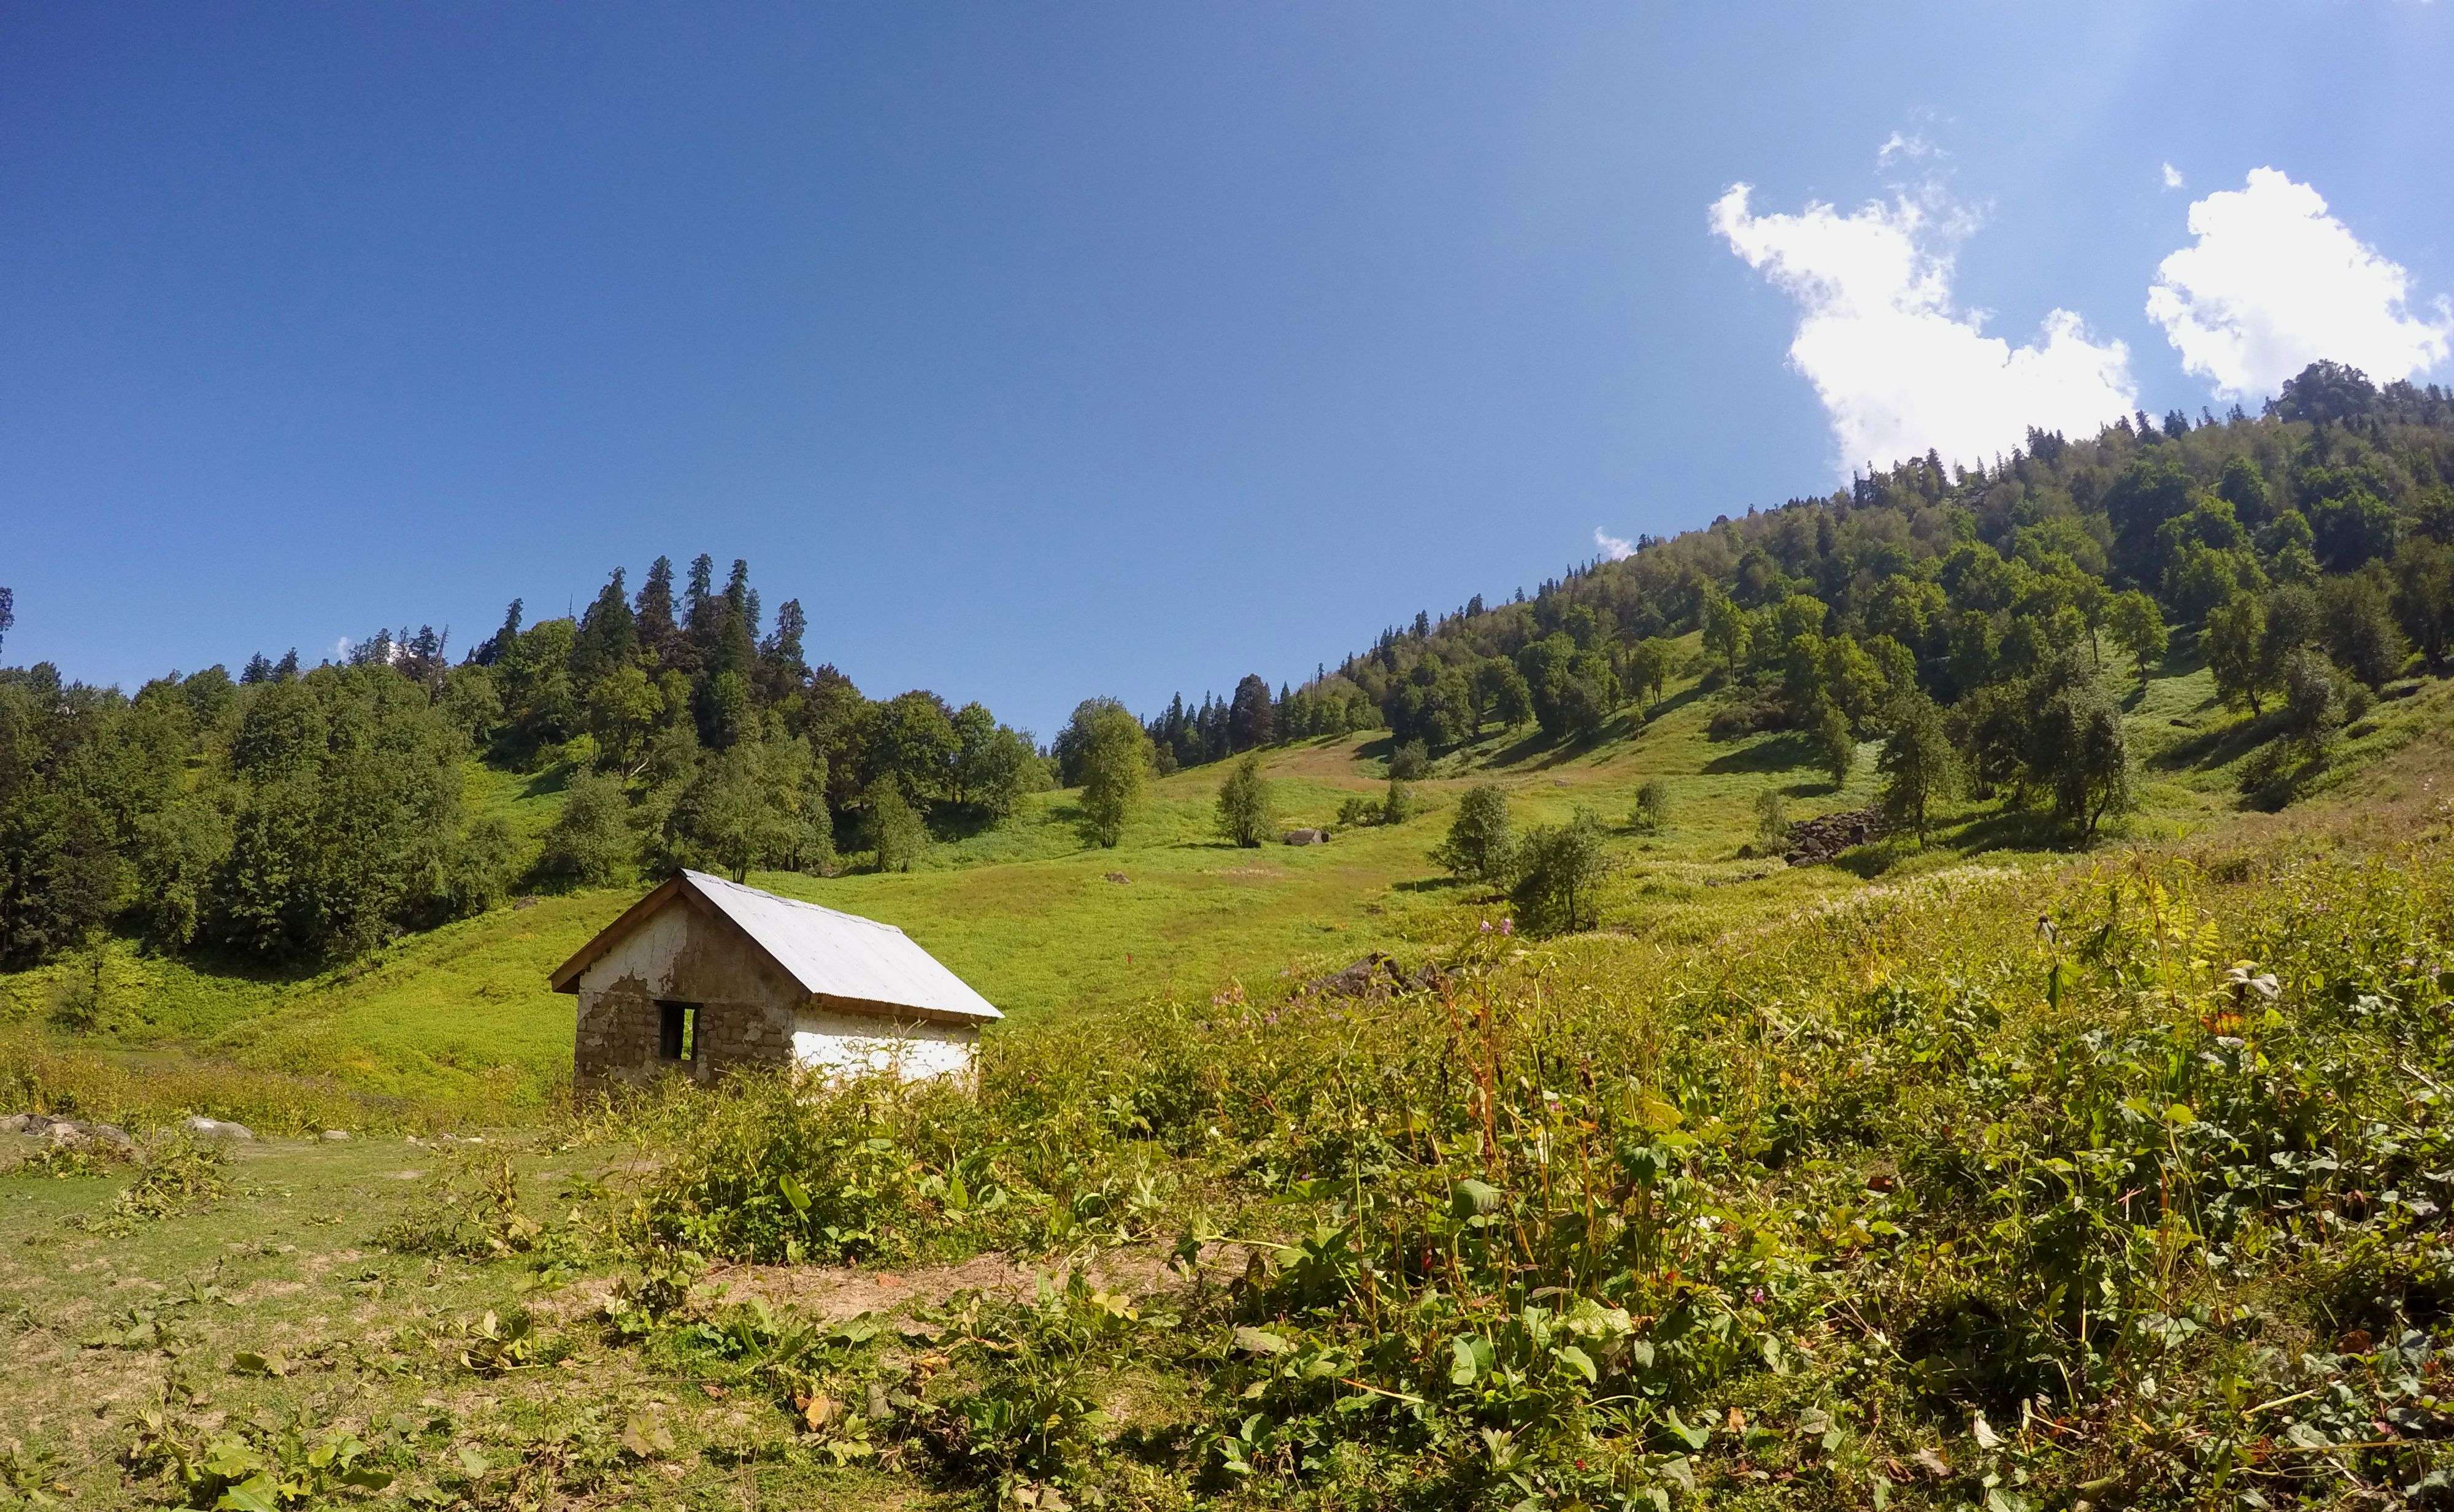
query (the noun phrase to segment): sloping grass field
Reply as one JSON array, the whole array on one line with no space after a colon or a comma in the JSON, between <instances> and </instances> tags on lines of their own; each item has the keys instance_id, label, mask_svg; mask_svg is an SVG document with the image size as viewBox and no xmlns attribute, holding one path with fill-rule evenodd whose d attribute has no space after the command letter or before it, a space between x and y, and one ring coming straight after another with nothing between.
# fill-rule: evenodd
<instances>
[{"instance_id":1,"label":"sloping grass field","mask_svg":"<svg viewBox=\"0 0 2454 1512\"><path fill-rule=\"evenodd\" d=\"M1942 868L1982 852L1992 866L2038 865L2058 854L2037 824L1962 804L1924 851L1899 839L1809 869L1746 856L1759 793L1780 791L1796 817L1873 801L1877 745L1867 744L1846 787L1835 790L1797 734L1708 740L1708 703L1686 682L1645 722L1626 715L1591 746L1556 750L1518 731L1446 755L1414 790L1422 811L1402 825L1342 830L1328 846L1237 849L1216 837L1212 807L1223 766L1160 778L1116 849L1085 846L1072 794L1037 794L1004 826L936 844L913 874L753 875L755 885L899 924L1019 1022L1106 1014L1154 1000L1254 991L1335 969L1372 950L1415 951L1507 914L1505 902L1446 880L1429 858L1464 787L1488 780L1506 787L1519 824L1557 821L1582 805L1623 833L1640 785L1659 777L1672 788L1673 819L1660 836L1617 835L1602 929L1646 938L1698 940L1846 894L1867 881ZM636 896L626 887L533 898L396 943L341 970L289 980L149 958L121 943L101 961L102 1012L94 1028L70 1039L46 1027L63 978L89 959L0 978L0 1017L25 1058L48 1056L54 1089L84 1081L104 1115L163 1117L166 1088L198 1110L301 1128L332 1119L358 1126L492 1125L544 1117L568 1082L571 1004L545 989L546 974ZM2243 822L2234 776L2257 739L2254 723L2216 705L2207 674L2183 662L2135 690L2128 713L2143 802L2127 834L2154 842ZM1384 791L1385 737L1348 736L1266 753L1281 827L1329 824L1342 800ZM2343 743L2322 793L2454 726L2450 685L2426 681L2382 704ZM512 776L471 764L468 798L533 842L558 807L562 775Z\"/></svg>"},{"instance_id":2,"label":"sloping grass field","mask_svg":"<svg viewBox=\"0 0 2454 1512\"><path fill-rule=\"evenodd\" d=\"M1699 888L1652 928L1630 917L1671 877L1747 869L1701 839L1636 848L1606 931L1541 942L1487 935L1389 855L1391 913L1351 917L1446 976L1439 990L1358 998L1283 990L1028 1010L989 1043L978 1098L870 1086L813 1099L761 1079L468 1139L395 1134L208 1148L152 1137L134 1166L68 1155L0 1179L0 1324L16 1368L0 1424L0 1504L37 1506L896 1507L1981 1507L2426 1504L2454 1464L2444 1089L2454 1084L2454 757L2416 740L2308 809L2084 856L1903 854ZM387 1041L380 1026L414 985L543 963L619 898L556 899L404 949L349 978L280 986L312 1011L238 1013L215 1032L236 1056L287 1054L345 1086L446 1076L437 1039ZM1174 887L1146 928L1240 892L1266 914L1333 878L1341 839L1268 891L1193 834L1120 853ZM967 877L1078 864L1102 917L1119 917L1102 857L863 879L925 930ZM1557 804L1629 780L1623 751L1518 777ZM356 1044L369 1068L334 1074L322 1058Z\"/></svg>"}]
</instances>

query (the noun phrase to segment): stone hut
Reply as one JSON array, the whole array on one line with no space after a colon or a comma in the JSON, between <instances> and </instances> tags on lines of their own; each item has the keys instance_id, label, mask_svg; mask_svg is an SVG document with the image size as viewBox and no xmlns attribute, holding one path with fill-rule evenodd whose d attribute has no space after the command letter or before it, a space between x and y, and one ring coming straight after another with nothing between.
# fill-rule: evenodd
<instances>
[{"instance_id":1,"label":"stone hut","mask_svg":"<svg viewBox=\"0 0 2454 1512\"><path fill-rule=\"evenodd\" d=\"M895 926L784 897L696 871L685 871L651 891L552 974L553 990L577 996L573 1069L575 1086L586 1092L677 1073L704 1082L733 1067L796 1063L824 1075L892 1071L907 1079L971 1079L979 1028L1002 1015Z\"/></svg>"}]
</instances>

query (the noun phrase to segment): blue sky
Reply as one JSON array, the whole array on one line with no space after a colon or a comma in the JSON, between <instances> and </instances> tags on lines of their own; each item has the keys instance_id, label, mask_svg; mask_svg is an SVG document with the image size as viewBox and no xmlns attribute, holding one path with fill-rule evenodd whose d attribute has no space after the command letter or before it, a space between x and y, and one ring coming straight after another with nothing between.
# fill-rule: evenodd
<instances>
[{"instance_id":1,"label":"blue sky","mask_svg":"<svg viewBox=\"0 0 2454 1512\"><path fill-rule=\"evenodd\" d=\"M1924 444L1983 455L2030 418L2217 404L2326 342L2383 374L2449 379L2442 296L2454 292L2454 5L2395 0L2203 5L540 7L10 7L0 12L0 576L18 600L5 658L113 682L432 620L471 645L516 595L552 613L659 554L748 558L768 603L802 599L811 644L877 697L923 685L1049 733L1079 696L1110 692L1143 709L1252 671L1293 681L1394 622L1532 582L1622 538L1829 488L1860 449Z\"/></svg>"}]
</instances>

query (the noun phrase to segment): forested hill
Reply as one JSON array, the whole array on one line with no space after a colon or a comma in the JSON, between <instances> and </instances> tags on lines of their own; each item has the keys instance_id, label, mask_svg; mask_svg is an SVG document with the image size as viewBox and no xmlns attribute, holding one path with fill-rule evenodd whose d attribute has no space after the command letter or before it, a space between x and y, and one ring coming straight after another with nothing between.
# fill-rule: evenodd
<instances>
[{"instance_id":1,"label":"forested hill","mask_svg":"<svg viewBox=\"0 0 2454 1512\"><path fill-rule=\"evenodd\" d=\"M2374 387L2351 371L2321 363L2292 381L2263 416L2124 422L2082 441L2034 432L2020 452L1970 472L1914 459L1833 496L1718 521L1499 604L1428 615L1296 688L1247 676L1230 697L1144 716L1089 698L1043 752L977 703L955 709L925 690L873 700L829 665L810 666L796 601L767 617L743 562L719 588L712 559L651 565L635 593L617 570L584 614L529 623L515 602L498 631L456 660L433 630L375 633L342 663L303 669L294 655L156 679L132 694L65 683L51 667L0 670L0 968L43 962L109 929L155 950L286 965L345 959L391 937L483 910L516 889L595 885L683 865L832 871L848 864L902 870L930 843L1002 824L1033 789L1077 785L1086 837L1113 845L1145 774L1293 739L1387 726L1397 774L1496 727L1530 726L1537 745L1596 741L1642 725L1673 682L1700 677L1717 736L1802 727L1841 765L1862 738L1885 741L1886 793L1916 822L1928 796L1956 788L2043 810L2082 837L2128 804L2130 764L2113 674L2183 649L2211 667L2220 694L2270 722L2252 796L2280 801L2325 763L2330 735L2413 661L2442 672L2454 625L2454 402L2437 388ZM550 828L527 835L470 796L472 758L562 789Z\"/></svg>"},{"instance_id":2,"label":"forested hill","mask_svg":"<svg viewBox=\"0 0 2454 1512\"><path fill-rule=\"evenodd\" d=\"M2158 659L2173 628L2208 626L2207 652L2225 697L2258 710L2284 690L2292 651L2310 646L2371 690L2395 673L2411 647L2442 671L2454 623L2454 396L2435 385L2375 387L2354 370L2320 362L2287 384L2263 415L2134 417L2080 441L2031 430L2026 447L1978 469L1946 468L1934 454L1856 479L1846 491L1716 521L1491 606L1478 598L1438 618L1427 613L1300 686L1274 695L1258 675L1189 712L1181 701L1148 722L1164 760L1192 765L1268 741L1381 726L1435 755L1491 727L1533 719L1553 738L1591 738L1659 694L1671 664L1668 638L1700 629L1732 701L1724 725L1806 726L1839 714L1856 734L1876 734L1903 693L1956 709L1981 775L2014 769L2011 736L1988 695L2050 673L2072 647Z\"/></svg>"},{"instance_id":3,"label":"forested hill","mask_svg":"<svg viewBox=\"0 0 2454 1512\"><path fill-rule=\"evenodd\" d=\"M677 586L671 562L658 558L634 595L617 568L584 614L526 624L515 600L498 630L454 664L434 629L374 632L341 662L303 669L295 654L152 680L133 694L63 682L52 667L0 670L0 967L42 962L109 926L133 934L149 948L292 966L346 959L389 937L482 911L518 886L591 885L675 867L831 869L839 834L870 840L891 866L929 834L996 824L1046 776L1032 742L976 703L955 709L925 690L872 701L833 667L806 663L800 605L787 600L768 624L743 561L720 589L704 554ZM499 769L568 780L555 824L538 838L468 804L465 766L473 756Z\"/></svg>"}]
</instances>

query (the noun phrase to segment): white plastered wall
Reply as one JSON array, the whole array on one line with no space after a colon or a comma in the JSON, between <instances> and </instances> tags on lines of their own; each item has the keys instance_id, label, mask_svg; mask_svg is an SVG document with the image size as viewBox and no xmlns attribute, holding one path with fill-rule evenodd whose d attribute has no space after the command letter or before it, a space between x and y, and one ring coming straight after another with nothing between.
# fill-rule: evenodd
<instances>
[{"instance_id":1,"label":"white plastered wall","mask_svg":"<svg viewBox=\"0 0 2454 1512\"><path fill-rule=\"evenodd\" d=\"M871 1014L856 1014L820 1008L805 1008L796 1015L793 1043L795 1061L814 1072L828 1077L895 1072L907 1081L945 1078L967 1081L972 1078L978 1031L976 1025L930 1022L898 1022Z\"/></svg>"},{"instance_id":2,"label":"white plastered wall","mask_svg":"<svg viewBox=\"0 0 2454 1512\"><path fill-rule=\"evenodd\" d=\"M577 985L583 996L634 976L643 983L650 998L673 997L675 965L689 938L693 921L688 907L665 906L639 924L581 974Z\"/></svg>"}]
</instances>

